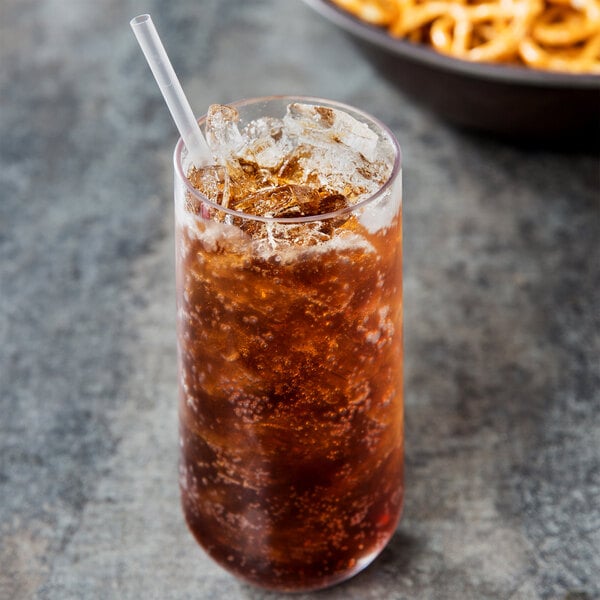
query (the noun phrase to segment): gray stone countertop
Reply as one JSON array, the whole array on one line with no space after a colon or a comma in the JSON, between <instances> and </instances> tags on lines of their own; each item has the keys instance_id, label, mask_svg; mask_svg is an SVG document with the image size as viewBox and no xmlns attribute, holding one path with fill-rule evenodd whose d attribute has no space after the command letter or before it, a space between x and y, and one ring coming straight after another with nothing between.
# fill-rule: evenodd
<instances>
[{"instance_id":1,"label":"gray stone countertop","mask_svg":"<svg viewBox=\"0 0 600 600\"><path fill-rule=\"evenodd\" d=\"M185 528L178 502L174 279L171 152L178 135L127 23L138 13L151 12L192 103L200 111L214 102L275 93L307 94L342 100L376 115L396 132L404 150L405 254L406 498L404 517L393 540L374 564L349 582L313 596L326 600L474 599L591 599L600 597L599 156L526 149L453 129L412 102L394 83L381 77L352 41L298 0L176 0L0 0L0 599L273 599L281 597L240 583L206 558Z\"/></svg>"}]
</instances>

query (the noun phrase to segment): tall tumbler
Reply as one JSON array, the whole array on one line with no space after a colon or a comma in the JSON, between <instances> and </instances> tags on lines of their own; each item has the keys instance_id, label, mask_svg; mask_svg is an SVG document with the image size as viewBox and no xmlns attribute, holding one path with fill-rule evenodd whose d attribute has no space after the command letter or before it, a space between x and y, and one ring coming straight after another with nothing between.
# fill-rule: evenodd
<instances>
[{"instance_id":1,"label":"tall tumbler","mask_svg":"<svg viewBox=\"0 0 600 600\"><path fill-rule=\"evenodd\" d=\"M306 98L272 97L237 102L240 129L259 117L279 118L289 106L315 106L326 115L348 114L376 134L378 146L385 146L386 176L373 193L353 204L323 203L322 214L268 216L226 207L198 191L190 177L182 141L174 149L180 438L180 485L184 516L194 537L212 558L238 577L262 587L284 591L313 590L333 585L360 571L378 555L395 531L403 504L402 288L401 151L392 133L379 121L356 109L335 102ZM274 195L274 186L260 193Z\"/></svg>"}]
</instances>

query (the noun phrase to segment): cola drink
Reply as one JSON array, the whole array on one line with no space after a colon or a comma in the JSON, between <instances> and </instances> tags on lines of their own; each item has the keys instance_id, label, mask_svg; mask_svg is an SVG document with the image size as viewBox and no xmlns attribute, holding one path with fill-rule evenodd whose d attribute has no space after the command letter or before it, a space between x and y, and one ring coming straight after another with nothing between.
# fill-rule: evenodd
<instances>
[{"instance_id":1,"label":"cola drink","mask_svg":"<svg viewBox=\"0 0 600 600\"><path fill-rule=\"evenodd\" d=\"M188 165L181 141L175 150L175 181L180 440L180 482L183 511L190 530L207 553L230 572L256 585L285 592L320 589L350 577L372 561L392 536L401 513L403 498L402 303L401 248L402 237L400 153L393 135L380 123L355 109L332 102L299 98L267 98L211 108L204 121L207 139L216 159L213 166L198 168Z\"/></svg>"}]
</instances>

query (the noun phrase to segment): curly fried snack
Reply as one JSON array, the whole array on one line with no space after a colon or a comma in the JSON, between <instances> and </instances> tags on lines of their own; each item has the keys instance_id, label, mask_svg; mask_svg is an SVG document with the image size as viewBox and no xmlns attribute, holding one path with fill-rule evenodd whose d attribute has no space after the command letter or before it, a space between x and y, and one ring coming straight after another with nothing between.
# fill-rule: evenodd
<instances>
[{"instance_id":1,"label":"curly fried snack","mask_svg":"<svg viewBox=\"0 0 600 600\"><path fill-rule=\"evenodd\" d=\"M375 26L385 27L392 36L405 38L413 42L428 44L439 52L470 61L520 64L533 68L567 72L600 74L600 0L332 0L332 2L361 20Z\"/></svg>"}]
</instances>

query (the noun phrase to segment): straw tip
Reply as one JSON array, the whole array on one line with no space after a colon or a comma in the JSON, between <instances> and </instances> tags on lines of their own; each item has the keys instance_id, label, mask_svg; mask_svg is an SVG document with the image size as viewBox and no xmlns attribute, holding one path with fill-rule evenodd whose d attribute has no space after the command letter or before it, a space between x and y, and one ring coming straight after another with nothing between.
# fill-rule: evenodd
<instances>
[{"instance_id":1,"label":"straw tip","mask_svg":"<svg viewBox=\"0 0 600 600\"><path fill-rule=\"evenodd\" d=\"M142 14L133 18L130 22L130 26L133 27L140 25L142 25L152 20L150 14Z\"/></svg>"}]
</instances>

